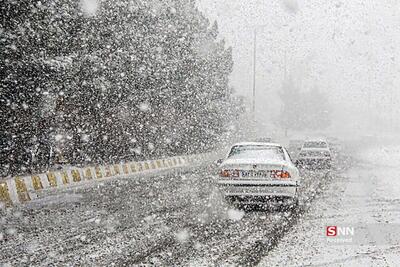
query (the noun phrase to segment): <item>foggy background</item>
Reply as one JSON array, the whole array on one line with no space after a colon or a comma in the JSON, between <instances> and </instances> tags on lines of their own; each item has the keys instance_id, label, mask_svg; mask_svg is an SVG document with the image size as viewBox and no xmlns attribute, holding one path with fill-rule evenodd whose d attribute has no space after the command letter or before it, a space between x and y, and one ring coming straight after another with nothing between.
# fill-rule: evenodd
<instances>
[{"instance_id":1,"label":"foggy background","mask_svg":"<svg viewBox=\"0 0 400 267\"><path fill-rule=\"evenodd\" d=\"M225 142L263 137L269 137L283 143L278 137L288 137L285 141L315 136L336 137L373 136L395 133L400 130L399 101L399 87L400 3L392 0L357 1L251 0L142 1L84 0L60 0L56 3L33 1L10 1L2 7L3 24L0 33L3 46L0 68L6 73L1 81L0 108L1 132L0 173L18 173L44 171L55 162L78 164L104 161L109 162L128 157L134 160L189 153L210 151ZM253 98L253 61L256 66L256 96ZM257 32L256 60L253 60L254 32ZM256 112L252 112L252 100L256 99Z\"/></svg>"},{"instance_id":2,"label":"foggy background","mask_svg":"<svg viewBox=\"0 0 400 267\"><path fill-rule=\"evenodd\" d=\"M228 44L233 47L234 68L231 77L231 84L238 94L246 96L250 106L252 97L253 30L257 27L256 91L256 113L257 121L267 123L263 126L268 130L274 127L273 121L278 117L281 109L281 102L278 94L281 89L284 78L285 60L288 74L299 89L305 91L317 88L328 95L331 121L328 131L337 134L373 134L399 130L400 121L398 104L399 100L400 69L399 65L400 29L400 3L394 0L351 1L256 0L198 0L198 7L212 20L217 20L220 32Z\"/></svg>"}]
</instances>

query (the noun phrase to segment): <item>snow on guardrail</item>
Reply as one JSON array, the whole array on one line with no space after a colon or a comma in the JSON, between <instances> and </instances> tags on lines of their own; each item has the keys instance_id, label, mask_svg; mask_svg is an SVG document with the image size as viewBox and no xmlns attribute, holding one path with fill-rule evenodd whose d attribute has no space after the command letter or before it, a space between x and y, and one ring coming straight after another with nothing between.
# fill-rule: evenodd
<instances>
[{"instance_id":1,"label":"snow on guardrail","mask_svg":"<svg viewBox=\"0 0 400 267\"><path fill-rule=\"evenodd\" d=\"M14 204L19 204L31 201L37 197L37 192L46 189L48 190L65 187L91 181L102 181L111 178L122 177L154 170L159 170L187 166L197 161L207 159L212 153L206 153L184 156L178 156L160 159L151 160L136 162L128 162L117 164L89 166L80 168L74 167L70 167L55 171L51 171L40 174L34 174L26 176L18 176L0 181L0 204L7 206L11 206Z\"/></svg>"}]
</instances>

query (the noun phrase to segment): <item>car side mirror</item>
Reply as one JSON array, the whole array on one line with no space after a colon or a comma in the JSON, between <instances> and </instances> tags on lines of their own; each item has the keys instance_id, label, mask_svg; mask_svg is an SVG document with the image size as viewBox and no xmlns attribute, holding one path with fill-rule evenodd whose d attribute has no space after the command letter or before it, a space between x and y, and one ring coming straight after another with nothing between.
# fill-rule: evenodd
<instances>
[{"instance_id":1,"label":"car side mirror","mask_svg":"<svg viewBox=\"0 0 400 267\"><path fill-rule=\"evenodd\" d=\"M216 160L215 164L219 166L220 165L222 164L223 160L224 159L220 159Z\"/></svg>"}]
</instances>

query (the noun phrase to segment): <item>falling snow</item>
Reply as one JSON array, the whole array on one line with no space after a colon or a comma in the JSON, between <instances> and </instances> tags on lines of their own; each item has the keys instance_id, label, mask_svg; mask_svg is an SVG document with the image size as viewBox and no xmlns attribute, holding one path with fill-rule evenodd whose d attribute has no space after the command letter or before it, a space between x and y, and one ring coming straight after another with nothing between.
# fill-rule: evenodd
<instances>
[{"instance_id":1,"label":"falling snow","mask_svg":"<svg viewBox=\"0 0 400 267\"><path fill-rule=\"evenodd\" d=\"M400 132L399 5L396 1L314 1L284 0L272 1L212 0L54 0L50 1L4 0L1 5L0 56L0 266L318 266L334 265L357 266L399 266L400 240L398 208L400 188ZM328 244L326 225L353 226L357 234L348 246Z\"/></svg>"}]
</instances>

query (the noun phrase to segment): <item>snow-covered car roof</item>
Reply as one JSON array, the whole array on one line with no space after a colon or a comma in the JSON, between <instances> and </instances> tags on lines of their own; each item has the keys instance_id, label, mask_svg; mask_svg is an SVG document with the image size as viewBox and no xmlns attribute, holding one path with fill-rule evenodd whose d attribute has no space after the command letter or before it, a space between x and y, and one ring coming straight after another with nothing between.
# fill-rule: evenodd
<instances>
[{"instance_id":1,"label":"snow-covered car roof","mask_svg":"<svg viewBox=\"0 0 400 267\"><path fill-rule=\"evenodd\" d=\"M304 141L305 142L327 142L327 139L322 137L318 138L309 138Z\"/></svg>"},{"instance_id":2,"label":"snow-covered car roof","mask_svg":"<svg viewBox=\"0 0 400 267\"><path fill-rule=\"evenodd\" d=\"M258 146L256 145L261 146L270 146L281 147L282 145L276 143L260 142L239 142L241 143L236 143L232 145L232 147L235 146Z\"/></svg>"},{"instance_id":3,"label":"snow-covered car roof","mask_svg":"<svg viewBox=\"0 0 400 267\"><path fill-rule=\"evenodd\" d=\"M301 151L330 151L329 147L321 148L320 146L319 148L315 147L303 147L302 146Z\"/></svg>"}]
</instances>

